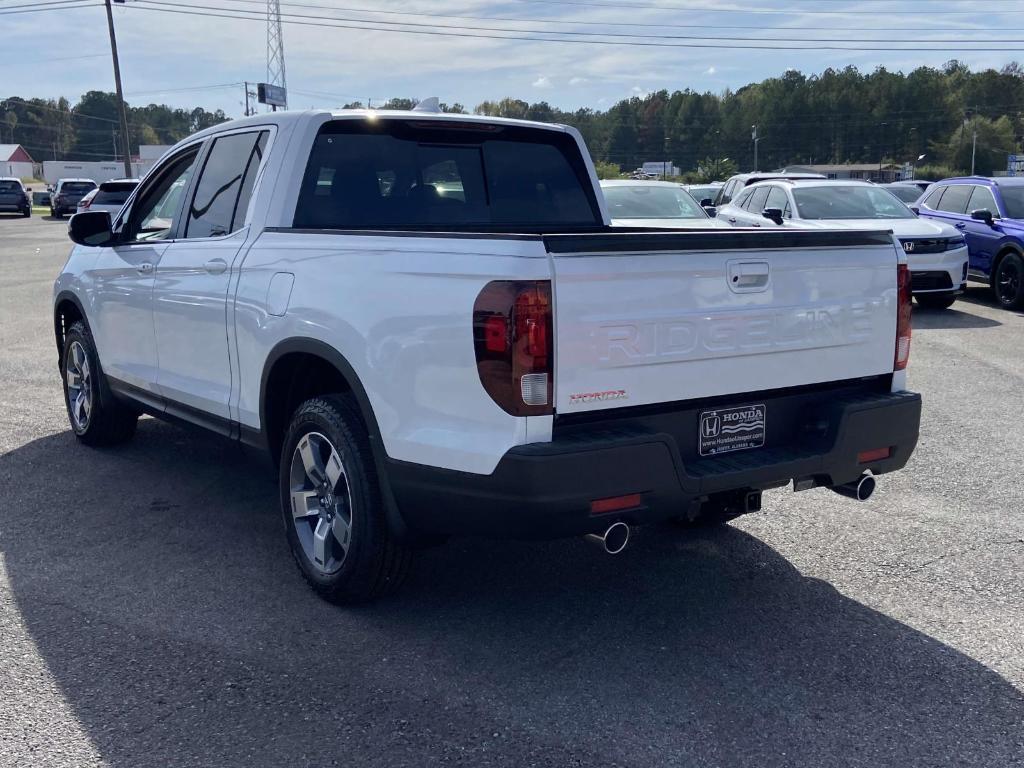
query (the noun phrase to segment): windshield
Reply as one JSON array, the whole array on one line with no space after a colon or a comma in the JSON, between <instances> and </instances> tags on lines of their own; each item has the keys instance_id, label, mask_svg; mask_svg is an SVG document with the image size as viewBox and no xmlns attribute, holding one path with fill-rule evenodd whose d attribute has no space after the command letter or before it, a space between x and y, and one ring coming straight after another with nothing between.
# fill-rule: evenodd
<instances>
[{"instance_id":1,"label":"windshield","mask_svg":"<svg viewBox=\"0 0 1024 768\"><path fill-rule=\"evenodd\" d=\"M799 217L803 219L903 219L914 218L913 212L900 200L886 190L870 186L840 186L819 186L793 189L793 195Z\"/></svg>"},{"instance_id":2,"label":"windshield","mask_svg":"<svg viewBox=\"0 0 1024 768\"><path fill-rule=\"evenodd\" d=\"M904 202L909 203L915 202L922 194L921 190L917 187L912 185L894 185L894 186L884 188L889 192L897 197Z\"/></svg>"},{"instance_id":3,"label":"windshield","mask_svg":"<svg viewBox=\"0 0 1024 768\"><path fill-rule=\"evenodd\" d=\"M612 219L647 219L670 218L685 219L704 218L708 216L690 194L681 188L675 188L647 185L611 186L602 189L607 203L609 214Z\"/></svg>"},{"instance_id":4,"label":"windshield","mask_svg":"<svg viewBox=\"0 0 1024 768\"><path fill-rule=\"evenodd\" d=\"M1024 218L1024 186L1004 186L1000 185L999 189L1003 202L1004 207L1008 218L1020 219Z\"/></svg>"}]
</instances>

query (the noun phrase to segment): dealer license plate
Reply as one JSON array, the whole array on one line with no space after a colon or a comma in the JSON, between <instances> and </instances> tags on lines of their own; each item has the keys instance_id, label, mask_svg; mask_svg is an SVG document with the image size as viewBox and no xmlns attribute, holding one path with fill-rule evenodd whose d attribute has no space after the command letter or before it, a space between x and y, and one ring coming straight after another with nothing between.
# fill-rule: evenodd
<instances>
[{"instance_id":1,"label":"dealer license plate","mask_svg":"<svg viewBox=\"0 0 1024 768\"><path fill-rule=\"evenodd\" d=\"M762 447L765 441L766 429L766 407L763 403L704 411L699 414L699 425L698 447L700 456L712 456L735 451Z\"/></svg>"}]
</instances>

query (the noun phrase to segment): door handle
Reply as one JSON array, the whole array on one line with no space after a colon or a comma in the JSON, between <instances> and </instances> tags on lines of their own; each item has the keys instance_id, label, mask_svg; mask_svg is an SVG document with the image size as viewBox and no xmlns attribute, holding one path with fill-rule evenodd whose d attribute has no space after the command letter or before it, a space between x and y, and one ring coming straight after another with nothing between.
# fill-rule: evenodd
<instances>
[{"instance_id":1,"label":"door handle","mask_svg":"<svg viewBox=\"0 0 1024 768\"><path fill-rule=\"evenodd\" d=\"M147 274L152 273L154 269L154 265L149 262L143 262L137 266L137 272L141 274Z\"/></svg>"},{"instance_id":2,"label":"door handle","mask_svg":"<svg viewBox=\"0 0 1024 768\"><path fill-rule=\"evenodd\" d=\"M226 261L222 259L216 258L208 261L204 264L204 269L211 274L220 274L226 271L227 267Z\"/></svg>"},{"instance_id":3,"label":"door handle","mask_svg":"<svg viewBox=\"0 0 1024 768\"><path fill-rule=\"evenodd\" d=\"M966 223L962 222L958 222L953 225L958 229L962 230L966 228Z\"/></svg>"},{"instance_id":4,"label":"door handle","mask_svg":"<svg viewBox=\"0 0 1024 768\"><path fill-rule=\"evenodd\" d=\"M737 220L736 219L735 217L731 217L727 219L729 223L735 224Z\"/></svg>"}]
</instances>

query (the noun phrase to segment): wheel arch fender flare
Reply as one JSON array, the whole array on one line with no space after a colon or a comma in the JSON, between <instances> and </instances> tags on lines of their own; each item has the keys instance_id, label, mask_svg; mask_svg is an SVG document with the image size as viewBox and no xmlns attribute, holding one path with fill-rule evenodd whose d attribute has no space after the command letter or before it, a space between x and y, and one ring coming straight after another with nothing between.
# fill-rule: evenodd
<instances>
[{"instance_id":1,"label":"wheel arch fender flare","mask_svg":"<svg viewBox=\"0 0 1024 768\"><path fill-rule=\"evenodd\" d=\"M91 327L84 306L77 294L69 290L62 290L55 297L53 303L53 322L55 341L57 347L59 365L63 365L63 353L64 329L61 322L61 314L60 307L67 302L75 306L82 320L91 332Z\"/></svg>"},{"instance_id":2,"label":"wheel arch fender flare","mask_svg":"<svg viewBox=\"0 0 1024 768\"><path fill-rule=\"evenodd\" d=\"M989 281L994 290L995 285L996 273L1000 263L1005 256L1010 253L1014 253L1018 255L1024 257L1024 247L1017 238L1009 237L1003 239L999 244L992 262L989 274Z\"/></svg>"},{"instance_id":3,"label":"wheel arch fender flare","mask_svg":"<svg viewBox=\"0 0 1024 768\"><path fill-rule=\"evenodd\" d=\"M367 393L356 371L343 354L335 348L323 341L306 337L290 337L275 344L265 360L260 383L259 408L262 437L269 451L273 451L267 410L268 383L276 363L287 354L299 353L315 356L329 363L347 383L356 403L366 428L389 524L396 536L409 537L409 529L401 515L391 487L387 469L387 455L377 420ZM271 459L276 464L278 457L271 455Z\"/></svg>"}]
</instances>

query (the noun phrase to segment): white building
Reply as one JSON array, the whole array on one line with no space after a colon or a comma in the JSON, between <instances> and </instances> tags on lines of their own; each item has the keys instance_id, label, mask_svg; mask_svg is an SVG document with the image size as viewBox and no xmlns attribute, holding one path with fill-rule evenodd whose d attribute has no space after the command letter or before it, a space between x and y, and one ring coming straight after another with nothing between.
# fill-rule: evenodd
<instances>
[{"instance_id":1,"label":"white building","mask_svg":"<svg viewBox=\"0 0 1024 768\"><path fill-rule=\"evenodd\" d=\"M90 179L98 183L115 179L124 178L124 164L119 161L43 161L43 177L47 184L53 185L61 178L75 178ZM140 174L140 162L132 162L132 175L137 178Z\"/></svg>"},{"instance_id":2,"label":"white building","mask_svg":"<svg viewBox=\"0 0 1024 768\"><path fill-rule=\"evenodd\" d=\"M139 163L140 169L137 175L140 178L148 172L156 163L171 147L171 145L139 145Z\"/></svg>"},{"instance_id":3,"label":"white building","mask_svg":"<svg viewBox=\"0 0 1024 768\"><path fill-rule=\"evenodd\" d=\"M677 176L681 175L681 170L670 161L666 160L662 161L651 161L643 163L641 169L644 173L659 176L665 175L670 176Z\"/></svg>"}]
</instances>

